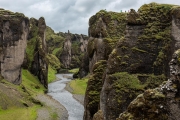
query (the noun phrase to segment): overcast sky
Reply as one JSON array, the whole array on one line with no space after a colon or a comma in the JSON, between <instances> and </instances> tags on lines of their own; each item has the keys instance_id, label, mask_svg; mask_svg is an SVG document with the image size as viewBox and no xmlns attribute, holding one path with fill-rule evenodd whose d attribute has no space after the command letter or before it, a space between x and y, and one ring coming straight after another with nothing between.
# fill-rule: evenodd
<instances>
[{"instance_id":1,"label":"overcast sky","mask_svg":"<svg viewBox=\"0 0 180 120\"><path fill-rule=\"evenodd\" d=\"M106 9L108 11L113 11L120 12L121 10L125 11L126 10L127 11L132 8L136 10L143 4L152 2L163 3L167 3L180 5L180 0L0 0L0 8L8 9L9 10L15 12L19 12L23 13L30 18L31 17L37 18L37 19L42 16L45 18L46 22L47 25L57 32L61 31L62 32L67 32L69 29L71 33L86 34L87 36L88 30L88 22L89 18L97 12L102 9Z\"/></svg>"}]
</instances>

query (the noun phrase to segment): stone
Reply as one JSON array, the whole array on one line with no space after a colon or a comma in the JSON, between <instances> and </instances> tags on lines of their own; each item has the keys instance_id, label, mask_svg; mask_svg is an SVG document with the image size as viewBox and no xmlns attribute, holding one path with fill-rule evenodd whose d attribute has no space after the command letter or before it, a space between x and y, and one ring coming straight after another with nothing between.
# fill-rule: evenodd
<instances>
[{"instance_id":1,"label":"stone","mask_svg":"<svg viewBox=\"0 0 180 120\"><path fill-rule=\"evenodd\" d=\"M15 84L20 84L21 82L21 66L25 57L25 51L27 43L27 38L29 31L29 21L27 17L20 13L14 13L10 11L1 9L0 12L0 24L1 22L0 31L0 71L2 76L8 81Z\"/></svg>"}]
</instances>

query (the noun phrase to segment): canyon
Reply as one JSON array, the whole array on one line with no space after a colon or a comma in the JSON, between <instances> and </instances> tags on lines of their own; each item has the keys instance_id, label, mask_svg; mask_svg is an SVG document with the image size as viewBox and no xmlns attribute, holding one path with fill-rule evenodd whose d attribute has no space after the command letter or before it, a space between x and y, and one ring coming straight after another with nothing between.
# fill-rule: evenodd
<instances>
[{"instance_id":1,"label":"canyon","mask_svg":"<svg viewBox=\"0 0 180 120\"><path fill-rule=\"evenodd\" d=\"M42 106L44 105L34 97L34 91L38 92L47 93L50 73L49 70L56 71L52 74L59 73L67 73L69 69L79 68L78 72L74 73L73 78L88 78L84 101L84 111L83 120L130 120L128 119L138 120L144 119L151 120L174 120L179 119L179 110L180 86L179 82L180 52L180 6L167 4L159 4L154 2L142 5L136 12L133 8L128 12L116 12L101 10L91 17L90 16L89 23L88 36L81 34L73 34L69 31L66 33L61 32L55 33L53 29L46 25L45 19L41 16L38 20L34 18L28 18L21 13L15 13L4 9L0 9L0 71L0 96L1 94L0 105L2 110L6 110L15 107L21 108L32 107L34 104ZM16 96L10 95L12 89ZM14 100L16 103L7 102Z\"/></svg>"}]
</instances>

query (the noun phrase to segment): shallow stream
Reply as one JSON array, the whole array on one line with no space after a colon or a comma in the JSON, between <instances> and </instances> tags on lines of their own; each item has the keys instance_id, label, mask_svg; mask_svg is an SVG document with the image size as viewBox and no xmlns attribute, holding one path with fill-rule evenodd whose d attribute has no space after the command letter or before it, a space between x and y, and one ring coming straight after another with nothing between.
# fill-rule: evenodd
<instances>
[{"instance_id":1,"label":"shallow stream","mask_svg":"<svg viewBox=\"0 0 180 120\"><path fill-rule=\"evenodd\" d=\"M61 78L61 80L51 83L48 85L48 95L52 96L52 97L63 105L67 110L69 115L68 120L83 120L83 116L84 110L83 105L81 105L78 101L74 99L71 93L65 90L65 87L67 82L71 81L70 77L71 78L72 78L72 74L58 74L56 75L60 80Z\"/></svg>"}]
</instances>

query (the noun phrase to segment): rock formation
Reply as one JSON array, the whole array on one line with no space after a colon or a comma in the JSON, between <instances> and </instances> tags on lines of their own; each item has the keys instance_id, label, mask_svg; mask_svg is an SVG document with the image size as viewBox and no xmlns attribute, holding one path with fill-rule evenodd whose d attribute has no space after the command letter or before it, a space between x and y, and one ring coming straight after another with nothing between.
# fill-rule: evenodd
<instances>
[{"instance_id":1,"label":"rock formation","mask_svg":"<svg viewBox=\"0 0 180 120\"><path fill-rule=\"evenodd\" d=\"M58 32L60 33L54 33L54 31L49 27L47 27L46 36L48 45L49 53L54 55L60 60L61 64L61 69L70 69L79 67L84 54L87 50L87 43L88 37L85 35L71 34L69 30L68 33Z\"/></svg>"},{"instance_id":2,"label":"rock formation","mask_svg":"<svg viewBox=\"0 0 180 120\"><path fill-rule=\"evenodd\" d=\"M100 102L100 92L104 81L103 80L103 75L106 70L106 59L107 61L109 55L115 46L116 42L120 40L124 35L124 31L126 26L127 21L126 20L126 13L106 12L108 11L101 10L95 15L90 18L89 23L89 35L90 37L88 41L87 51L87 55L84 58L79 71L79 76L82 77L88 73L90 71L91 75L92 74L88 82L87 90L86 92L84 105L85 109L84 116L84 120L90 120L92 119L94 114L98 111ZM89 70L86 69L89 68Z\"/></svg>"},{"instance_id":3,"label":"rock formation","mask_svg":"<svg viewBox=\"0 0 180 120\"><path fill-rule=\"evenodd\" d=\"M179 100L180 96L180 81L179 77L180 69L180 60L179 62L180 54L180 49L174 53L174 54L169 64L170 66L170 78L157 88L153 89L149 89L144 92L144 93L137 96L129 105L126 111L120 114L119 118L115 120L127 120L131 119L136 120L144 119L155 120L178 120L180 117L180 113L179 115L180 110L180 106L179 108L180 102Z\"/></svg>"},{"instance_id":4,"label":"rock formation","mask_svg":"<svg viewBox=\"0 0 180 120\"><path fill-rule=\"evenodd\" d=\"M146 4L139 8L138 12L132 9L131 9L130 13L115 13L109 12L102 10L95 15L90 18L89 23L89 36L91 37L88 42L87 50L89 62L89 68L92 78L95 74L92 69L96 62L100 60L107 60L107 65L106 70L101 70L103 73L101 78L102 84L96 87L103 88L97 91L96 95L92 94L93 90L87 89L86 94L90 97L88 98L86 97L84 106L85 108L84 120L89 120L93 119L94 111L87 115L88 111L94 110L89 107L94 102L90 98L95 96L101 100L96 102L93 106L96 106L97 113L95 118L103 116L103 120L109 120L118 118L119 114L126 110L130 102L138 95L142 93L146 90L148 95L148 88L154 88L158 86L165 80L169 77L169 66L168 64L174 51L178 49L179 44L179 15L180 11L178 6L165 4L149 3L151 4ZM100 80L95 78L93 82L89 80L87 88L93 86L94 82ZM99 114L97 107L103 113ZM161 95L158 99L163 100ZM104 44L99 44L102 40ZM100 56L97 54L101 52Z\"/></svg>"},{"instance_id":5,"label":"rock formation","mask_svg":"<svg viewBox=\"0 0 180 120\"><path fill-rule=\"evenodd\" d=\"M48 63L46 57L48 52L47 51L47 47L45 37L46 24L44 18L42 17L37 20L33 18L30 19L30 31L28 39L28 43L26 51L26 56L24 68L28 68L32 74L33 73L36 77L37 76L40 81L45 87L46 89L48 86L48 80L47 76L48 72Z\"/></svg>"},{"instance_id":6,"label":"rock formation","mask_svg":"<svg viewBox=\"0 0 180 120\"><path fill-rule=\"evenodd\" d=\"M69 31L68 30L68 34L63 44L63 48L62 52L60 56L60 62L65 66L63 67L68 69L70 67L71 59L71 48L72 44Z\"/></svg>"},{"instance_id":7,"label":"rock formation","mask_svg":"<svg viewBox=\"0 0 180 120\"><path fill-rule=\"evenodd\" d=\"M23 63L25 52L26 47L27 43L27 38L29 31L29 20L23 14L19 13L14 13L10 11L2 9L0 9L0 24L1 22L0 29L0 71L2 76L8 81L15 84L20 84L21 82L21 66Z\"/></svg>"}]
</instances>

